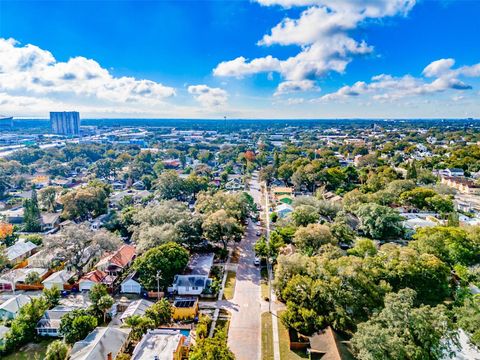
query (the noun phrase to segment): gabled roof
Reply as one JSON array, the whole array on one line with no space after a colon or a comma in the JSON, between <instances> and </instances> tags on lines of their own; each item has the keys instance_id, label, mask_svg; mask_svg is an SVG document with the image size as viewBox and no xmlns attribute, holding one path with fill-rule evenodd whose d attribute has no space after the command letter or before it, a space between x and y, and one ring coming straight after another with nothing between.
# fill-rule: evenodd
<instances>
[{"instance_id":1,"label":"gabled roof","mask_svg":"<svg viewBox=\"0 0 480 360\"><path fill-rule=\"evenodd\" d=\"M103 266L101 265L111 264L121 268L123 268L129 264L135 256L136 251L134 247L130 245L123 245L122 247L113 253L106 256L99 261L96 265L96 267Z\"/></svg>"},{"instance_id":2,"label":"gabled roof","mask_svg":"<svg viewBox=\"0 0 480 360\"><path fill-rule=\"evenodd\" d=\"M107 355L111 352L113 360L115 358L122 348L127 340L131 329L108 327L97 327L83 340L75 343L70 354L70 360L102 360L107 359Z\"/></svg>"},{"instance_id":3,"label":"gabled roof","mask_svg":"<svg viewBox=\"0 0 480 360\"><path fill-rule=\"evenodd\" d=\"M140 299L140 300L133 301L127 308L124 312L120 318L120 320L123 320L134 315L144 315L146 310L154 304L154 303L144 299Z\"/></svg>"},{"instance_id":4,"label":"gabled roof","mask_svg":"<svg viewBox=\"0 0 480 360\"><path fill-rule=\"evenodd\" d=\"M205 287L207 284L208 276L200 275L176 275L174 280L174 284L178 287L180 286L185 287Z\"/></svg>"},{"instance_id":5,"label":"gabled roof","mask_svg":"<svg viewBox=\"0 0 480 360\"><path fill-rule=\"evenodd\" d=\"M26 242L18 242L11 246L6 249L6 254L7 258L11 261L18 258L18 257L22 256L38 247L36 245L29 241Z\"/></svg>"},{"instance_id":6,"label":"gabled roof","mask_svg":"<svg viewBox=\"0 0 480 360\"><path fill-rule=\"evenodd\" d=\"M100 283L107 275L106 273L102 271L97 269L86 274L80 279L80 282L85 281L91 281L96 283Z\"/></svg>"},{"instance_id":7,"label":"gabled roof","mask_svg":"<svg viewBox=\"0 0 480 360\"><path fill-rule=\"evenodd\" d=\"M21 294L19 294L9 299L2 304L0 306L0 310L15 314L20 310L20 308L31 301L31 297Z\"/></svg>"},{"instance_id":8,"label":"gabled roof","mask_svg":"<svg viewBox=\"0 0 480 360\"><path fill-rule=\"evenodd\" d=\"M65 284L69 279L73 277L74 274L66 270L62 270L52 274L41 283L51 282L55 282Z\"/></svg>"},{"instance_id":9,"label":"gabled roof","mask_svg":"<svg viewBox=\"0 0 480 360\"><path fill-rule=\"evenodd\" d=\"M346 340L345 342L330 326L309 337L310 345L310 351L313 359L332 360L349 360L354 358Z\"/></svg>"}]
</instances>

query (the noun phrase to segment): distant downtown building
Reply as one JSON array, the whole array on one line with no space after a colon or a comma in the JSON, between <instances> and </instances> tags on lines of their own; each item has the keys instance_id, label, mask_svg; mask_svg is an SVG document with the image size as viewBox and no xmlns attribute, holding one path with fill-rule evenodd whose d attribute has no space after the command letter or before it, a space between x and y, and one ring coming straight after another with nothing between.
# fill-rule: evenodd
<instances>
[{"instance_id":1,"label":"distant downtown building","mask_svg":"<svg viewBox=\"0 0 480 360\"><path fill-rule=\"evenodd\" d=\"M71 111L73 112L50 112L50 119L51 127L54 133L58 134L67 135L78 135L80 131L80 117L79 112Z\"/></svg>"}]
</instances>

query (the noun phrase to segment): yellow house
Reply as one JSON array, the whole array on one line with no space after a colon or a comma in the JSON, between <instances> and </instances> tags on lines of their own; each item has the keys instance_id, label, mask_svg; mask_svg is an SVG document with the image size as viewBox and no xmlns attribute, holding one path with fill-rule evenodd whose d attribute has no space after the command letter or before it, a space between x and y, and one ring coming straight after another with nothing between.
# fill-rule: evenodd
<instances>
[{"instance_id":1,"label":"yellow house","mask_svg":"<svg viewBox=\"0 0 480 360\"><path fill-rule=\"evenodd\" d=\"M179 320L192 319L196 317L198 313L198 299L191 297L187 298L183 297L179 297L174 300L173 307L173 312L172 316L174 320Z\"/></svg>"}]
</instances>

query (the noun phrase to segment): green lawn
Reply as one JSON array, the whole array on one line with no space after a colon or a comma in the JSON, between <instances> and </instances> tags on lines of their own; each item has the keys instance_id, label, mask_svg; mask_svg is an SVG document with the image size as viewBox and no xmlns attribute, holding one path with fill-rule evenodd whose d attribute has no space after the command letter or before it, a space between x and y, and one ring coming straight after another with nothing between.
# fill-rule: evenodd
<instances>
[{"instance_id":1,"label":"green lawn","mask_svg":"<svg viewBox=\"0 0 480 360\"><path fill-rule=\"evenodd\" d=\"M280 319L280 317L283 312L284 311L280 311L277 313L279 317L278 322L279 339L280 355L281 360L293 360L308 359L308 355L305 353L295 352L289 349L289 336L287 328L283 324Z\"/></svg>"},{"instance_id":2,"label":"green lawn","mask_svg":"<svg viewBox=\"0 0 480 360\"><path fill-rule=\"evenodd\" d=\"M261 295L262 299L269 298L270 296L268 282L268 276L266 267L262 266L261 271Z\"/></svg>"},{"instance_id":3,"label":"green lawn","mask_svg":"<svg viewBox=\"0 0 480 360\"><path fill-rule=\"evenodd\" d=\"M229 300L233 299L235 289L236 273L237 272L229 271L227 273L227 277L224 290L224 294L223 295L224 299Z\"/></svg>"},{"instance_id":4,"label":"green lawn","mask_svg":"<svg viewBox=\"0 0 480 360\"><path fill-rule=\"evenodd\" d=\"M271 360L274 358L273 351L273 345L272 322L272 315L268 312L266 312L261 315L261 329L262 351L262 360Z\"/></svg>"},{"instance_id":5,"label":"green lawn","mask_svg":"<svg viewBox=\"0 0 480 360\"><path fill-rule=\"evenodd\" d=\"M19 350L11 354L4 356L2 356L2 360L42 360L45 358L45 354L48 346L54 339L49 339L47 340L43 340L38 343L30 343L23 347Z\"/></svg>"}]
</instances>

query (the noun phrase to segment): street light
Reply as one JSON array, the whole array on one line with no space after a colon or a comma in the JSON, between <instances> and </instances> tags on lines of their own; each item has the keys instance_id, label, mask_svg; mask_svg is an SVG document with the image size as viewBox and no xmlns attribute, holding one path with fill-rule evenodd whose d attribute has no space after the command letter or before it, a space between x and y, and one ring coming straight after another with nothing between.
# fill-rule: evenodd
<instances>
[{"instance_id":1,"label":"street light","mask_svg":"<svg viewBox=\"0 0 480 360\"><path fill-rule=\"evenodd\" d=\"M161 300L160 299L159 285L159 281L161 273L161 270L157 270L156 276L157 286L157 301Z\"/></svg>"}]
</instances>

